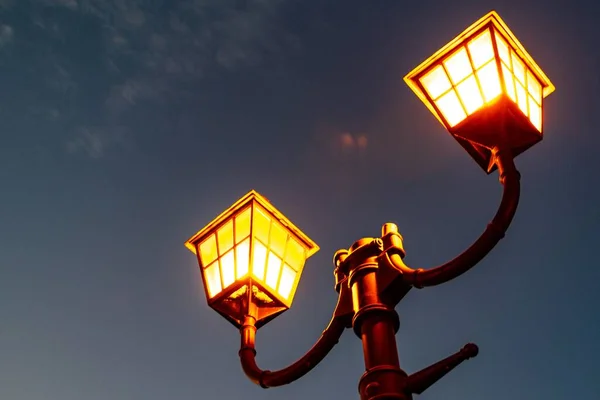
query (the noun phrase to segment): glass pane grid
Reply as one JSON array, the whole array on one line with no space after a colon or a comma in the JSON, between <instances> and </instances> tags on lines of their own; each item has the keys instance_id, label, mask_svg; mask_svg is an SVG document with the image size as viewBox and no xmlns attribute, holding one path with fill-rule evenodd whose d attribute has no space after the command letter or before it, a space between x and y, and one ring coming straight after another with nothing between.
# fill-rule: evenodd
<instances>
[{"instance_id":1,"label":"glass pane grid","mask_svg":"<svg viewBox=\"0 0 600 400\"><path fill-rule=\"evenodd\" d=\"M467 46L469 58L473 71L484 66L489 61L487 57L491 57L490 60L494 60L494 53L489 30L487 30L476 38L471 40ZM473 73L474 78L468 96L464 96L463 103L468 101L472 104L471 109L468 113L470 115L483 106L485 102L482 87L474 72Z\"/></svg>"},{"instance_id":2,"label":"glass pane grid","mask_svg":"<svg viewBox=\"0 0 600 400\"><path fill-rule=\"evenodd\" d=\"M482 91L485 103L489 103L502 93L502 87L500 82L497 64L494 59L493 59L478 69L476 74L479 85Z\"/></svg>"},{"instance_id":3,"label":"glass pane grid","mask_svg":"<svg viewBox=\"0 0 600 400\"><path fill-rule=\"evenodd\" d=\"M250 260L249 245L251 207L249 207L225 223L198 246L198 250L204 271L205 282L210 298L214 296L231 285L237 280L244 277L248 273Z\"/></svg>"},{"instance_id":4,"label":"glass pane grid","mask_svg":"<svg viewBox=\"0 0 600 400\"><path fill-rule=\"evenodd\" d=\"M468 53L465 46L462 46L452 54L452 55L436 68L436 79L444 83L433 83L439 88L447 88L444 91L438 90L438 95L431 96L437 108L438 108L450 126L454 126L461 122L473 111L473 107L477 102L477 98L469 95L468 89L474 87L466 82L474 76L472 64L469 59ZM435 91L428 90L426 80L421 81L431 95L435 93Z\"/></svg>"},{"instance_id":5,"label":"glass pane grid","mask_svg":"<svg viewBox=\"0 0 600 400\"><path fill-rule=\"evenodd\" d=\"M257 214L253 216L252 250L251 275L264 285L285 300L289 300L302 265L305 259L305 250L289 232L286 228L282 226L265 211L257 206L253 211Z\"/></svg>"},{"instance_id":6,"label":"glass pane grid","mask_svg":"<svg viewBox=\"0 0 600 400\"><path fill-rule=\"evenodd\" d=\"M491 36L490 29L486 29L486 30L473 39L471 39L467 45L471 62L474 69L477 69L485 64L489 61L493 59L495 55Z\"/></svg>"},{"instance_id":7,"label":"glass pane grid","mask_svg":"<svg viewBox=\"0 0 600 400\"><path fill-rule=\"evenodd\" d=\"M472 74L467 80L457 86L457 90L460 99L463 106L467 111L467 115L471 115L480 108L484 104L479 85L477 81Z\"/></svg>"},{"instance_id":8,"label":"glass pane grid","mask_svg":"<svg viewBox=\"0 0 600 400\"><path fill-rule=\"evenodd\" d=\"M291 236L286 232L285 241L283 245L283 250L281 256L281 263L280 265L279 272L276 285L276 289L281 296L285 298L287 298L286 297L282 295L282 279L285 267L285 262L287 254L288 248L287 243L291 240L292 240Z\"/></svg>"},{"instance_id":9,"label":"glass pane grid","mask_svg":"<svg viewBox=\"0 0 600 400\"><path fill-rule=\"evenodd\" d=\"M256 205L253 208L253 223L252 230L253 238L252 275L261 282L265 281L265 275L267 271L267 264L269 256L271 223L271 217L260 207Z\"/></svg>"},{"instance_id":10,"label":"glass pane grid","mask_svg":"<svg viewBox=\"0 0 600 400\"><path fill-rule=\"evenodd\" d=\"M505 84L508 96L515 102L523 113L531 122L537 130L541 132L542 128L541 117L542 86L537 78L514 50L507 45L503 38L496 34L496 40L501 61L500 63Z\"/></svg>"},{"instance_id":11,"label":"glass pane grid","mask_svg":"<svg viewBox=\"0 0 600 400\"><path fill-rule=\"evenodd\" d=\"M301 270L306 258L306 249L285 227L281 226L265 211L256 206L249 207L223 224L196 247L202 262L204 281L209 298L215 297L240 279L249 274L279 295L284 301L289 301L292 295Z\"/></svg>"},{"instance_id":12,"label":"glass pane grid","mask_svg":"<svg viewBox=\"0 0 600 400\"><path fill-rule=\"evenodd\" d=\"M459 81L458 81L454 84L453 84L452 88L454 88L454 89L461 84L474 75L472 71L473 71L471 68L471 72L467 76L463 78Z\"/></svg>"},{"instance_id":13,"label":"glass pane grid","mask_svg":"<svg viewBox=\"0 0 600 400\"><path fill-rule=\"evenodd\" d=\"M420 96L426 95L424 99L433 110L450 129L498 98L505 93L541 133L541 117L543 113L542 101L544 92L543 81L538 78L527 58L521 57L518 48L513 46L510 38L505 37L495 26L489 24L441 57L416 79L421 91Z\"/></svg>"},{"instance_id":14,"label":"glass pane grid","mask_svg":"<svg viewBox=\"0 0 600 400\"><path fill-rule=\"evenodd\" d=\"M491 30L487 29L455 50L437 66L420 79L421 83L438 109L451 127L456 125L502 94L502 87L495 57L495 53ZM510 63L510 52L508 59Z\"/></svg>"},{"instance_id":15,"label":"glass pane grid","mask_svg":"<svg viewBox=\"0 0 600 400\"><path fill-rule=\"evenodd\" d=\"M470 67L469 75L467 75L464 79L459 81L456 85L451 85L451 89L448 91L435 102L439 109L441 107L446 111L441 111L452 126L456 125L467 117L468 113L467 109L461 100L458 92L457 87L469 78L472 74L472 67ZM448 80L449 73L444 64L441 64Z\"/></svg>"},{"instance_id":16,"label":"glass pane grid","mask_svg":"<svg viewBox=\"0 0 600 400\"><path fill-rule=\"evenodd\" d=\"M420 79L421 83L431 98L436 99L453 87L444 68L443 65L438 65Z\"/></svg>"},{"instance_id":17,"label":"glass pane grid","mask_svg":"<svg viewBox=\"0 0 600 400\"><path fill-rule=\"evenodd\" d=\"M465 111L463 106L458 97L456 90L452 89L443 96L438 99L435 103L437 107L443 115L446 120L450 126L455 126L467 117L466 111Z\"/></svg>"},{"instance_id":18,"label":"glass pane grid","mask_svg":"<svg viewBox=\"0 0 600 400\"><path fill-rule=\"evenodd\" d=\"M454 85L458 85L462 81L474 72L473 71L472 64L470 60L465 47L463 45L451 55L443 62L445 72L447 73L451 80Z\"/></svg>"}]
</instances>

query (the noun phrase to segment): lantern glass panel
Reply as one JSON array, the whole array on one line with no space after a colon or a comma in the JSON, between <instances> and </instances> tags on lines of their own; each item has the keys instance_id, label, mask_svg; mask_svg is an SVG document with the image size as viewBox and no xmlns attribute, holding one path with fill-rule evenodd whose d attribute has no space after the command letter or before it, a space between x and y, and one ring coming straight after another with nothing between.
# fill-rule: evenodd
<instances>
[{"instance_id":1,"label":"lantern glass panel","mask_svg":"<svg viewBox=\"0 0 600 400\"><path fill-rule=\"evenodd\" d=\"M235 274L235 259L234 252L235 251L231 250L219 258L223 287L225 288L234 283L236 279Z\"/></svg>"},{"instance_id":2,"label":"lantern glass panel","mask_svg":"<svg viewBox=\"0 0 600 400\"><path fill-rule=\"evenodd\" d=\"M265 279L265 269L267 258L267 250L266 246L259 241L255 240L253 244L252 276L262 281Z\"/></svg>"},{"instance_id":3,"label":"lantern glass panel","mask_svg":"<svg viewBox=\"0 0 600 400\"><path fill-rule=\"evenodd\" d=\"M210 298L214 297L222 291L221 279L219 269L219 262L215 262L208 266L204 271L205 283L207 287L208 294Z\"/></svg>"},{"instance_id":4,"label":"lantern glass panel","mask_svg":"<svg viewBox=\"0 0 600 400\"><path fill-rule=\"evenodd\" d=\"M284 263L283 267L280 280L278 291L281 297L288 300L294 285L297 273L288 265Z\"/></svg>"},{"instance_id":5,"label":"lantern glass panel","mask_svg":"<svg viewBox=\"0 0 600 400\"><path fill-rule=\"evenodd\" d=\"M204 267L208 266L210 264L218 258L217 245L216 239L214 234L209 236L206 240L201 243L199 247L200 257L202 263Z\"/></svg>"},{"instance_id":6,"label":"lantern glass panel","mask_svg":"<svg viewBox=\"0 0 600 400\"><path fill-rule=\"evenodd\" d=\"M236 279L240 279L248 274L249 270L250 260L250 239L248 238L242 242L237 245L235 250L236 252Z\"/></svg>"}]
</instances>

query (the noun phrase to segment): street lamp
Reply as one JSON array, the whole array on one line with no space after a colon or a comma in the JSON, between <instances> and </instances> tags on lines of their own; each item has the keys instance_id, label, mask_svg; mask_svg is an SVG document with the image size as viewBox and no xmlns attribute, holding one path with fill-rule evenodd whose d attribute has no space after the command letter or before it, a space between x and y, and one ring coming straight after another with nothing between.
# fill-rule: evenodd
<instances>
[{"instance_id":1,"label":"street lamp","mask_svg":"<svg viewBox=\"0 0 600 400\"><path fill-rule=\"evenodd\" d=\"M482 168L490 173L497 167L492 159L492 149L496 147L508 150L515 157L542 139L543 129L543 99L555 90L554 86L497 13L492 11L468 28L406 76L404 80L456 140L460 143Z\"/></svg>"},{"instance_id":2,"label":"street lamp","mask_svg":"<svg viewBox=\"0 0 600 400\"><path fill-rule=\"evenodd\" d=\"M552 84L495 12L490 12L408 75L404 79L443 125L488 174L497 169L504 189L498 211L481 236L465 251L445 264L429 269L412 269L404 263L403 239L394 223L384 223L380 237L359 239L348 249L338 250L333 257L335 285L338 300L330 323L312 348L296 362L278 371L261 370L256 363L255 336L258 329L290 307L305 262L319 247L285 217L266 199L252 190L207 226L187 241L186 246L197 255L209 305L239 329L241 334L240 361L245 374L255 383L265 388L284 385L299 379L325 358L348 327L362 340L366 371L358 382L361 400L412 400L412 395L421 393L463 361L478 354L477 345L467 344L458 352L412 375L406 374L400 367L395 337L399 327L399 317L394 308L411 289L437 285L448 281L469 270L488 254L503 237L515 215L520 193L520 176L513 162L513 158L541 140L543 124L543 99L555 89Z\"/></svg>"},{"instance_id":3,"label":"street lamp","mask_svg":"<svg viewBox=\"0 0 600 400\"><path fill-rule=\"evenodd\" d=\"M206 293L208 304L239 329L247 316L252 315L258 328L288 309L291 305L300 276L306 259L318 251L318 246L298 229L265 198L254 190L243 197L186 242L186 246L197 255Z\"/></svg>"}]
</instances>

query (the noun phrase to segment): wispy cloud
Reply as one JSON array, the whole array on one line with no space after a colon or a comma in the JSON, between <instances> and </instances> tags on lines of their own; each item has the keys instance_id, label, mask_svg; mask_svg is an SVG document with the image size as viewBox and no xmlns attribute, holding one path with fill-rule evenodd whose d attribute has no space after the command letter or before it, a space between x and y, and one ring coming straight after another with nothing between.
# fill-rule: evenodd
<instances>
[{"instance_id":1,"label":"wispy cloud","mask_svg":"<svg viewBox=\"0 0 600 400\"><path fill-rule=\"evenodd\" d=\"M170 84L172 88L183 83L188 85L220 70L231 71L250 66L255 66L298 46L298 39L284 28L281 19L286 3L281 0L248 0L242 7L238 1L228 0L186 0L176 3L167 11L160 10L153 3L133 0L107 1L82 0L81 9L98 17L105 28L108 65L115 71L124 71L123 65L136 65L136 71L132 74L120 76L123 81L114 85L106 102L110 109L123 111L126 106L136 104L125 97L121 99L116 98L133 85L138 87L157 85L162 87L143 89L145 93L168 92L177 95L176 91L164 88ZM115 103L124 106L115 108Z\"/></svg>"},{"instance_id":2,"label":"wispy cloud","mask_svg":"<svg viewBox=\"0 0 600 400\"><path fill-rule=\"evenodd\" d=\"M127 55L141 58L162 58L166 57L198 60L196 55L202 54L202 65L212 61L227 69L256 64L269 55L297 45L297 38L282 26L281 19L282 13L285 9L286 0L250 0L242 3L234 0L185 0L174 3L170 10L165 11L160 2L136 0L80 0L80 8L82 12L98 17L107 31L107 39L110 52L121 52ZM52 0L63 2L76 0ZM131 46L123 46L126 42Z\"/></svg>"},{"instance_id":3,"label":"wispy cloud","mask_svg":"<svg viewBox=\"0 0 600 400\"><path fill-rule=\"evenodd\" d=\"M53 96L36 96L34 92L22 91L21 100L27 107L33 103L36 110L45 108L52 119L66 126L79 126L87 111L82 109L80 104L90 105L95 100L98 107L91 118L94 125L84 129L80 128L75 136L66 141L66 150L70 153L86 154L93 158L99 158L110 148L120 142L108 133L109 128L100 129L94 126L122 126L128 119L128 111L143 104L171 104L193 98L205 79L263 64L273 64L299 48L299 41L286 25L285 18L290 6L297 0L192 0L169 1L165 0L37 0L32 6L29 37L37 38L21 44L30 50L21 52L38 89L49 90ZM89 33L80 40L72 41L78 25L68 24L69 18L56 18L59 13L77 13L77 20L89 24ZM0 26L0 47L13 42L13 27L20 27L12 24ZM88 54L71 57L68 52L75 51L65 43L76 43ZM0 0L0 9L18 4L12 0ZM105 93L91 82L101 82L107 88ZM57 12L44 12L47 7L55 8ZM53 98L46 105L41 98ZM83 96L87 97L85 102L80 102Z\"/></svg>"},{"instance_id":4,"label":"wispy cloud","mask_svg":"<svg viewBox=\"0 0 600 400\"><path fill-rule=\"evenodd\" d=\"M110 93L106 101L106 104L110 111L116 115L125 110L130 106L137 104L140 101L159 98L160 91L158 89L158 84L154 84L137 79L127 79L125 82L112 86L110 90Z\"/></svg>"},{"instance_id":5,"label":"wispy cloud","mask_svg":"<svg viewBox=\"0 0 600 400\"><path fill-rule=\"evenodd\" d=\"M0 25L0 47L2 47L7 44L11 42L13 39L14 33L13 28L9 25Z\"/></svg>"},{"instance_id":6,"label":"wispy cloud","mask_svg":"<svg viewBox=\"0 0 600 400\"><path fill-rule=\"evenodd\" d=\"M74 154L82 154L93 159L98 159L104 156L107 149L118 144L125 144L127 130L121 127L111 127L110 129L101 127L80 127L75 134L65 145L67 152Z\"/></svg>"}]
</instances>

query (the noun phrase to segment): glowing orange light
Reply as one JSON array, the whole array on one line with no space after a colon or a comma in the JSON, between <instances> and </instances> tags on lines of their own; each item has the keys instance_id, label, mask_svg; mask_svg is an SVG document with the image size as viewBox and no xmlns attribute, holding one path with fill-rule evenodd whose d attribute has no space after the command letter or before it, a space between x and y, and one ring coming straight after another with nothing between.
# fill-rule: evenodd
<instances>
[{"instance_id":1,"label":"glowing orange light","mask_svg":"<svg viewBox=\"0 0 600 400\"><path fill-rule=\"evenodd\" d=\"M479 137L472 133L473 126L467 127L472 117L482 119L483 114L489 121L492 116L490 108L505 108L505 99L513 103L515 108L538 134L538 139L530 138L514 141L513 145L520 152L540 140L543 128L543 99L556 89L541 69L534 61L497 13L492 11L468 28L406 76L404 80L436 117L461 143L483 167L486 156L478 146L488 147L490 138L478 142ZM521 132L529 129L520 122ZM475 143L471 145L460 140L465 140ZM477 128L482 128L480 120Z\"/></svg>"},{"instance_id":2,"label":"glowing orange light","mask_svg":"<svg viewBox=\"0 0 600 400\"><path fill-rule=\"evenodd\" d=\"M280 312L290 307L306 259L318 251L318 246L304 234L257 192L251 191L185 243L187 248L197 254L209 304L236 325L243 316L236 315L240 307L248 307L243 296L253 296L250 302L259 307L264 304L270 310L259 315L259 319L270 317L269 313Z\"/></svg>"},{"instance_id":3,"label":"glowing orange light","mask_svg":"<svg viewBox=\"0 0 600 400\"><path fill-rule=\"evenodd\" d=\"M541 132L542 99L554 91L554 86L508 28L496 12L492 11L463 32L452 41L406 76L405 81L444 125L451 128L457 125L482 107L491 104L501 93L506 93L530 119L533 125ZM457 107L452 91L457 97L461 106ZM445 96L441 106L436 104Z\"/></svg>"}]
</instances>

